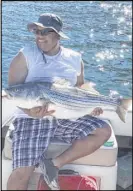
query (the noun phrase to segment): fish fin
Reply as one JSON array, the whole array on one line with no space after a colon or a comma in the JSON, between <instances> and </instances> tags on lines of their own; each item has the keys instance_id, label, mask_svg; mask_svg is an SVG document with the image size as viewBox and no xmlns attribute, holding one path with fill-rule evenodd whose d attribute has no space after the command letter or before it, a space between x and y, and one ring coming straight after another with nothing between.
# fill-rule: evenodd
<instances>
[{"instance_id":1,"label":"fish fin","mask_svg":"<svg viewBox=\"0 0 133 191\"><path fill-rule=\"evenodd\" d=\"M128 99L122 99L121 101L121 105L125 110L129 110L130 106L131 108L132 103L132 99L130 98Z\"/></svg>"},{"instance_id":2,"label":"fish fin","mask_svg":"<svg viewBox=\"0 0 133 191\"><path fill-rule=\"evenodd\" d=\"M116 112L121 120L125 123L126 116L127 112L125 109L120 106L118 106L116 110Z\"/></svg>"},{"instance_id":3,"label":"fish fin","mask_svg":"<svg viewBox=\"0 0 133 191\"><path fill-rule=\"evenodd\" d=\"M96 95L100 95L100 93L94 89L92 83L88 82L86 83L85 83L79 87L81 88L79 89L85 90L89 93Z\"/></svg>"},{"instance_id":4,"label":"fish fin","mask_svg":"<svg viewBox=\"0 0 133 191\"><path fill-rule=\"evenodd\" d=\"M122 99L120 104L121 105L117 107L116 112L122 121L125 123L126 119L126 115L128 110L130 107L132 103L132 99Z\"/></svg>"},{"instance_id":5,"label":"fish fin","mask_svg":"<svg viewBox=\"0 0 133 191\"><path fill-rule=\"evenodd\" d=\"M70 86L71 84L69 81L63 78L58 78L54 81L53 86L56 85L66 86Z\"/></svg>"},{"instance_id":6,"label":"fish fin","mask_svg":"<svg viewBox=\"0 0 133 191\"><path fill-rule=\"evenodd\" d=\"M43 98L39 98L37 101L42 103L43 106L46 106L50 104L55 104L51 101L50 100L50 99Z\"/></svg>"}]
</instances>

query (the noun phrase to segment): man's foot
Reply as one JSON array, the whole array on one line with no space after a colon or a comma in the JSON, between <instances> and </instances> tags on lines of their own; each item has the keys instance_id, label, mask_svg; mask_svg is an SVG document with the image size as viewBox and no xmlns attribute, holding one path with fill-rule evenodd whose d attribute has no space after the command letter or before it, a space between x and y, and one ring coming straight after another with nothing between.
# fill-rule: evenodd
<instances>
[{"instance_id":1,"label":"man's foot","mask_svg":"<svg viewBox=\"0 0 133 191\"><path fill-rule=\"evenodd\" d=\"M45 159L40 163L40 167L43 173L44 179L47 184L51 190L60 190L60 188L58 182L58 175L59 169L55 166L54 165L51 159Z\"/></svg>"}]
</instances>

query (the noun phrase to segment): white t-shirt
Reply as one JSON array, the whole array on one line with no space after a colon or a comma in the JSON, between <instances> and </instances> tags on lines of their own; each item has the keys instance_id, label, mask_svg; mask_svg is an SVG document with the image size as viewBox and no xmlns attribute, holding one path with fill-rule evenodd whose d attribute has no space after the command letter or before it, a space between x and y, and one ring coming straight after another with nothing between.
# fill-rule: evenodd
<instances>
[{"instance_id":1,"label":"white t-shirt","mask_svg":"<svg viewBox=\"0 0 133 191\"><path fill-rule=\"evenodd\" d=\"M19 51L22 52L26 59L28 71L28 74L26 78L25 82L36 81L45 81L46 79L50 81L55 77L58 77L63 78L69 81L73 87L76 83L77 81L77 75L80 75L81 71L81 60L82 62L81 54L77 52L67 48L65 48L61 46L59 53L53 56L49 56L45 54L44 55L46 59L46 64L42 54L42 53L35 43L32 45L26 46ZM17 109L15 113L15 117L30 117L26 114L21 110Z\"/></svg>"}]
</instances>

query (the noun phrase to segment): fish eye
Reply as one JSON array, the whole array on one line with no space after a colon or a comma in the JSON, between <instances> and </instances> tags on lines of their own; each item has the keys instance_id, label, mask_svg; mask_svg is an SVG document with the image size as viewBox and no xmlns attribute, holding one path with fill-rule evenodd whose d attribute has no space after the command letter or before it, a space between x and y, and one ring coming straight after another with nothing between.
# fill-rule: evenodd
<instances>
[{"instance_id":1,"label":"fish eye","mask_svg":"<svg viewBox=\"0 0 133 191\"><path fill-rule=\"evenodd\" d=\"M16 89L15 88L15 92L18 92L20 90Z\"/></svg>"}]
</instances>

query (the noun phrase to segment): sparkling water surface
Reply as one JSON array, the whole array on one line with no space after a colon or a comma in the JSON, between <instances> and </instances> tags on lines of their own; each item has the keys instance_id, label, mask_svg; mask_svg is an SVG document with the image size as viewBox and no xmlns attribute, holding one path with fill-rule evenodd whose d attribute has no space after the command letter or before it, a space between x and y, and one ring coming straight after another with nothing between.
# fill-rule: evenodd
<instances>
[{"instance_id":1,"label":"sparkling water surface","mask_svg":"<svg viewBox=\"0 0 133 191\"><path fill-rule=\"evenodd\" d=\"M12 59L23 46L34 41L34 36L27 31L27 22L37 21L39 14L48 12L57 14L64 20L64 31L71 39L67 41L62 39L61 44L66 47L71 48L82 53L82 57L85 64L85 79L90 81L95 84L95 88L101 93L105 95L132 97L132 22L132 5L131 1L81 1L76 2L74 1L65 2L45 1L28 1L21 2L9 1L2 2L2 88L7 87L7 78L9 66Z\"/></svg>"}]
</instances>

